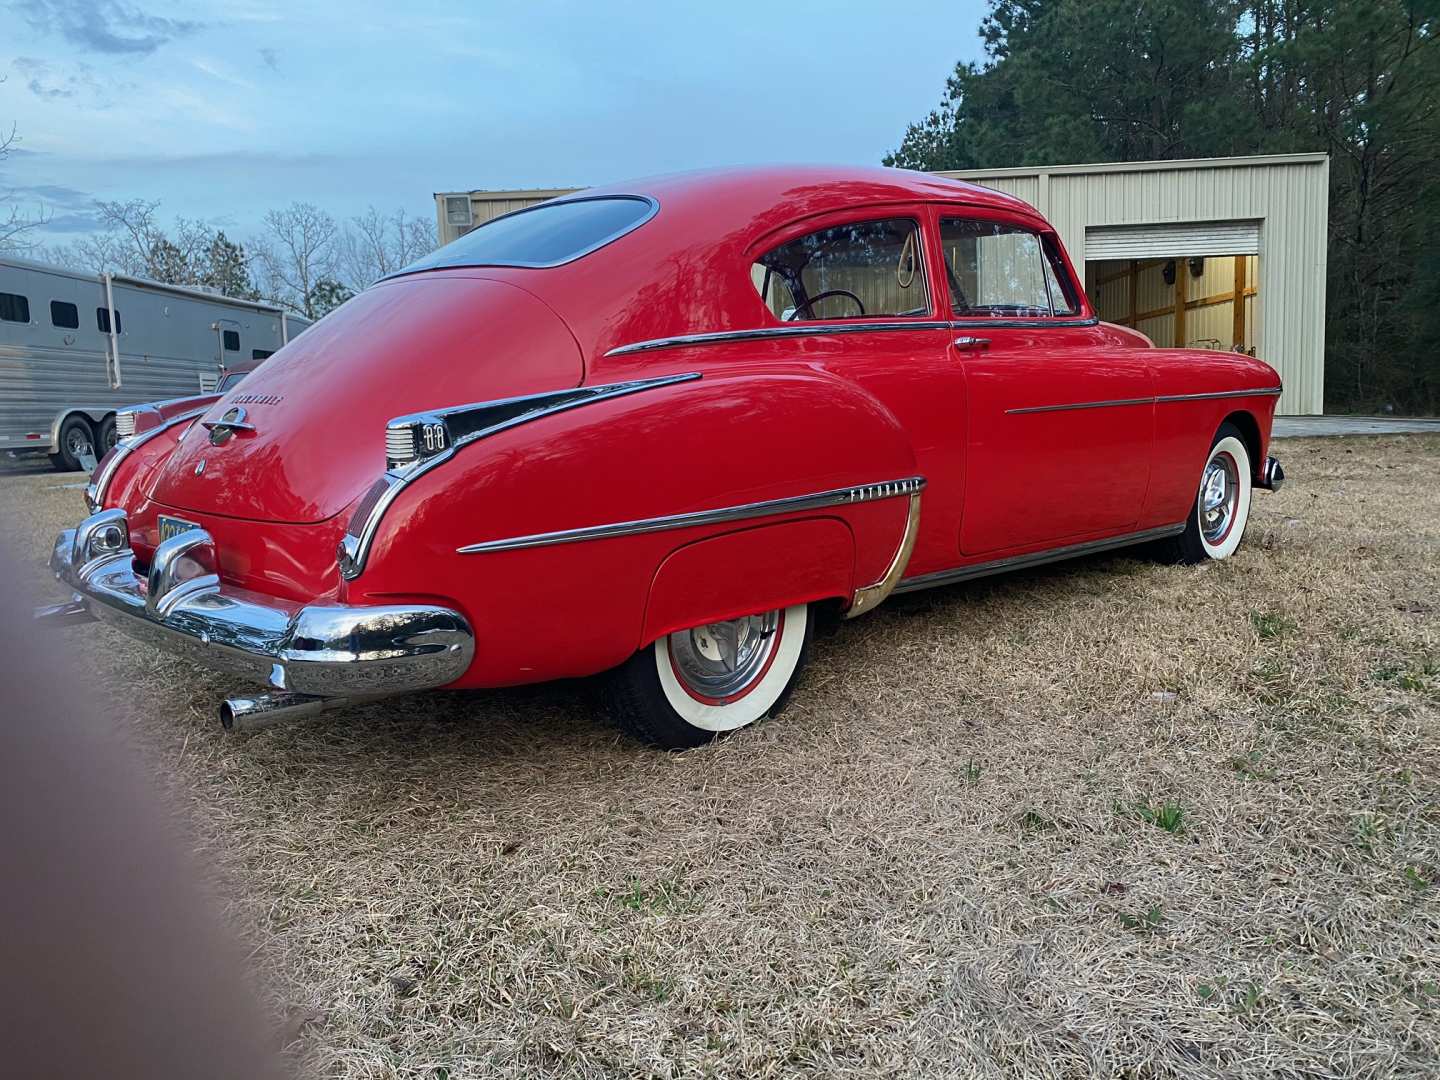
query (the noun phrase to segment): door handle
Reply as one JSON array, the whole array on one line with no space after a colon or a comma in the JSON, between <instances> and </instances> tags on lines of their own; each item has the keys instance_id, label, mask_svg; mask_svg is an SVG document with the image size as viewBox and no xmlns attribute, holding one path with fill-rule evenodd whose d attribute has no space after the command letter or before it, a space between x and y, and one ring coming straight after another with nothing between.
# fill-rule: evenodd
<instances>
[{"instance_id":1,"label":"door handle","mask_svg":"<svg viewBox=\"0 0 1440 1080\"><path fill-rule=\"evenodd\" d=\"M983 337L962 336L956 338L952 343L952 347L960 351L970 351L988 349L991 343L991 339Z\"/></svg>"}]
</instances>

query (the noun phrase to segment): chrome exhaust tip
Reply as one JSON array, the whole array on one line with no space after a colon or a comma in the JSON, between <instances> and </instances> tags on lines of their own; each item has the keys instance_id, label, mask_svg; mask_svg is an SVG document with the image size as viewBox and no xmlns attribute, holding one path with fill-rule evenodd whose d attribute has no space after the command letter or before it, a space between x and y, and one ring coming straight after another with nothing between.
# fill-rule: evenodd
<instances>
[{"instance_id":1,"label":"chrome exhaust tip","mask_svg":"<svg viewBox=\"0 0 1440 1080\"><path fill-rule=\"evenodd\" d=\"M232 697L224 700L219 707L219 722L226 732L238 734L251 732L288 721L318 714L346 703L344 698L328 698L285 692Z\"/></svg>"},{"instance_id":2,"label":"chrome exhaust tip","mask_svg":"<svg viewBox=\"0 0 1440 1080\"><path fill-rule=\"evenodd\" d=\"M1272 492L1280 490L1285 480L1285 473L1278 460L1273 457L1267 457L1262 467L1259 486Z\"/></svg>"},{"instance_id":3,"label":"chrome exhaust tip","mask_svg":"<svg viewBox=\"0 0 1440 1080\"><path fill-rule=\"evenodd\" d=\"M55 627L65 627L96 621L83 602L75 598L63 603L36 607L33 613L33 621L41 625Z\"/></svg>"}]
</instances>

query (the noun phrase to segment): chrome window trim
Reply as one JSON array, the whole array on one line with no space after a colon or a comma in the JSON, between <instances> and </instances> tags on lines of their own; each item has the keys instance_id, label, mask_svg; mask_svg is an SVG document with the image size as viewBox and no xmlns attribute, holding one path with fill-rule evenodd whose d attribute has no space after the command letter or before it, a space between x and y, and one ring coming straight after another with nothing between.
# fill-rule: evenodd
<instances>
[{"instance_id":1,"label":"chrome window trim","mask_svg":"<svg viewBox=\"0 0 1440 1080\"><path fill-rule=\"evenodd\" d=\"M948 325L954 329L998 328L1005 329L1068 329L1092 327L1100 324L1099 316L1056 316L1001 318L991 318L971 316L952 320Z\"/></svg>"},{"instance_id":2,"label":"chrome window trim","mask_svg":"<svg viewBox=\"0 0 1440 1080\"><path fill-rule=\"evenodd\" d=\"M1006 409L1006 415L1015 415L1087 409L1184 402L1191 401L1263 396L1278 396L1283 392L1281 387L1157 396L1138 398L1118 399Z\"/></svg>"},{"instance_id":3,"label":"chrome window trim","mask_svg":"<svg viewBox=\"0 0 1440 1080\"><path fill-rule=\"evenodd\" d=\"M1098 325L1098 317L1079 318L994 319L976 318L953 320L937 320L921 318L898 319L862 323L806 324L688 334L645 340L615 347L605 353L606 358L667 348L702 345L737 341L911 330L941 330L987 328L1026 328L1049 329L1088 327Z\"/></svg>"},{"instance_id":4,"label":"chrome window trim","mask_svg":"<svg viewBox=\"0 0 1440 1080\"><path fill-rule=\"evenodd\" d=\"M970 580L1016 570L1174 536L1184 531L1186 522L1175 524L1102 539L982 562L902 579L893 591L896 595Z\"/></svg>"},{"instance_id":5,"label":"chrome window trim","mask_svg":"<svg viewBox=\"0 0 1440 1080\"><path fill-rule=\"evenodd\" d=\"M373 487L383 482L388 487L374 503L356 532L356 522L352 519L341 542L338 554L342 576L351 581L363 572L374 539L386 513L402 491L416 480L453 458L461 449L477 441L532 421L583 406L643 391L701 379L701 372L689 372L652 378L548 392L458 406L394 418L387 425L453 417L481 414L487 410L529 401L537 403L535 409L491 425L478 428L453 441L442 452L398 469L387 469Z\"/></svg>"},{"instance_id":6,"label":"chrome window trim","mask_svg":"<svg viewBox=\"0 0 1440 1080\"><path fill-rule=\"evenodd\" d=\"M923 476L909 476L901 479L834 489L802 495L689 512L505 538L465 545L455 549L462 554L483 553L555 545L723 523L905 496L916 496L927 483Z\"/></svg>"},{"instance_id":7,"label":"chrome window trim","mask_svg":"<svg viewBox=\"0 0 1440 1080\"><path fill-rule=\"evenodd\" d=\"M603 201L636 201L648 205L647 213L632 223L615 231L581 250L560 260L547 262L525 261L440 263L414 268L404 268L379 280L392 280L399 277L431 271L488 267L531 269L551 269L572 263L620 239L651 221L659 211L661 205L654 197L636 193L610 193L604 194L567 196L550 199L491 218L463 235L468 236L494 223L562 204Z\"/></svg>"},{"instance_id":8,"label":"chrome window trim","mask_svg":"<svg viewBox=\"0 0 1440 1080\"><path fill-rule=\"evenodd\" d=\"M99 475L90 481L85 490L85 497L92 511L98 510L114 474L120 463L136 449L160 434L181 423L190 422L204 414L210 408L208 404L165 421L160 425L116 445L115 452Z\"/></svg>"}]
</instances>

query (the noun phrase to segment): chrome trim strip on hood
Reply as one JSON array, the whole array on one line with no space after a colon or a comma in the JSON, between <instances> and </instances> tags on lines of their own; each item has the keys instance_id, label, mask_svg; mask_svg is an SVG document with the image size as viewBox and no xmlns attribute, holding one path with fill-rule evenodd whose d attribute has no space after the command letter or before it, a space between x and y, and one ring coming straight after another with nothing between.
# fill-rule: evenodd
<instances>
[{"instance_id":1,"label":"chrome trim strip on hood","mask_svg":"<svg viewBox=\"0 0 1440 1080\"><path fill-rule=\"evenodd\" d=\"M492 540L461 546L455 550L461 554L483 553L554 545L722 523L918 494L927 483L924 477L912 476L901 479L854 486L797 496L733 505L725 507Z\"/></svg>"},{"instance_id":2,"label":"chrome trim strip on hood","mask_svg":"<svg viewBox=\"0 0 1440 1080\"><path fill-rule=\"evenodd\" d=\"M382 519L401 492L416 480L454 457L462 448L487 437L560 412L639 392L700 379L698 371L645 379L562 390L477 403L409 415L391 420L387 426L402 423L443 422L448 430L460 432L443 451L404 468L385 471L358 505L336 554L342 576L351 581L362 573Z\"/></svg>"}]
</instances>

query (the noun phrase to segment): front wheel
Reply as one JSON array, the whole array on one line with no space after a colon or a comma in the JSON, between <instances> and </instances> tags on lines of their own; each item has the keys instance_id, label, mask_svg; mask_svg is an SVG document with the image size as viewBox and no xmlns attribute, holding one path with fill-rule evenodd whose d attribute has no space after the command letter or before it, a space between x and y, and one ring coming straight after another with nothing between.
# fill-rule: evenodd
<instances>
[{"instance_id":1,"label":"front wheel","mask_svg":"<svg viewBox=\"0 0 1440 1080\"><path fill-rule=\"evenodd\" d=\"M1172 542L1171 554L1180 562L1194 564L1227 558L1239 547L1247 524L1251 500L1253 471L1249 452L1239 430L1229 423L1220 426L1201 476L1197 497L1183 533Z\"/></svg>"},{"instance_id":2,"label":"front wheel","mask_svg":"<svg viewBox=\"0 0 1440 1080\"><path fill-rule=\"evenodd\" d=\"M609 697L621 726L634 737L671 750L698 746L778 711L785 703L808 653L813 621L808 605L801 605L696 627L667 635L638 652L612 674Z\"/></svg>"}]
</instances>

